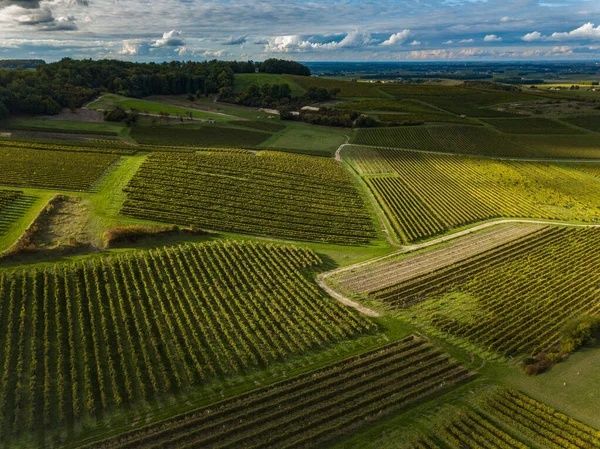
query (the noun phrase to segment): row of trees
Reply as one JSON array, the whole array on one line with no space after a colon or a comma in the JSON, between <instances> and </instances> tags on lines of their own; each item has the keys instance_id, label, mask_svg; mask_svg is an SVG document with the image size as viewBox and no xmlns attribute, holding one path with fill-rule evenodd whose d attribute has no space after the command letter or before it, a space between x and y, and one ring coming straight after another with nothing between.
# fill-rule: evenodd
<instances>
[{"instance_id":1,"label":"row of trees","mask_svg":"<svg viewBox=\"0 0 600 449\"><path fill-rule=\"evenodd\" d=\"M39 66L35 71L25 70L0 70L0 119L11 113L40 114L56 114L64 107L77 108L94 98L101 92L109 92L132 97L142 97L150 95L173 95L191 93L201 93L206 95L231 90L233 86L234 73L253 73L257 70L269 73L287 73L299 75L310 75L309 69L298 63L273 59L260 63L252 62L222 61L188 62L172 61L159 64L155 63L137 63L113 60L75 60L66 58L58 62Z\"/></svg>"}]
</instances>

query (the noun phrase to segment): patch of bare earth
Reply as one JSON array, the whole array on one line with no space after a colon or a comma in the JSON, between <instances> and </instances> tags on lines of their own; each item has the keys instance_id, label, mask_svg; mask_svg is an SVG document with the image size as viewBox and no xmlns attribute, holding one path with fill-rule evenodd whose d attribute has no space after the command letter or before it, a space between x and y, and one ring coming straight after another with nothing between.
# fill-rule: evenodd
<instances>
[{"instance_id":1,"label":"patch of bare earth","mask_svg":"<svg viewBox=\"0 0 600 449\"><path fill-rule=\"evenodd\" d=\"M67 246L71 246L76 243L83 245L91 245L92 240L89 228L90 207L87 201L80 198L64 196L64 199L54 204L50 212L40 225L39 231L35 233L35 236L32 242L35 246L41 249L54 249Z\"/></svg>"}]
</instances>

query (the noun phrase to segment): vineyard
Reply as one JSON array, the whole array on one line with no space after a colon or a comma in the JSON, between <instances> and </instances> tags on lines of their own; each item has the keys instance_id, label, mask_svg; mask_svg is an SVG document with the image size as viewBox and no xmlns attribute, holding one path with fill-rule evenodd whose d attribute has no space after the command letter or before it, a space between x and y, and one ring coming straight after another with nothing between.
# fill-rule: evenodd
<instances>
[{"instance_id":1,"label":"vineyard","mask_svg":"<svg viewBox=\"0 0 600 449\"><path fill-rule=\"evenodd\" d=\"M323 88L328 90L335 89L340 89L339 97L355 97L370 98L385 97L385 95L380 92L371 84L362 82L355 82L331 79L319 77L310 77L290 75L286 75L287 78L300 87L305 90L309 90L311 88Z\"/></svg>"},{"instance_id":2,"label":"vineyard","mask_svg":"<svg viewBox=\"0 0 600 449\"><path fill-rule=\"evenodd\" d=\"M0 146L0 163L2 167L0 174L0 184L39 187L43 187L83 191L88 190L101 175L120 158L115 154L72 152L66 153L61 151L32 149Z\"/></svg>"},{"instance_id":3,"label":"vineyard","mask_svg":"<svg viewBox=\"0 0 600 449\"><path fill-rule=\"evenodd\" d=\"M582 115L580 116L572 116L564 118L562 120L579 127L587 129L596 132L600 132L600 115Z\"/></svg>"},{"instance_id":4,"label":"vineyard","mask_svg":"<svg viewBox=\"0 0 600 449\"><path fill-rule=\"evenodd\" d=\"M20 215L22 208L26 207L30 199L24 196L23 191L6 190L0 189L0 235L4 234L15 219Z\"/></svg>"},{"instance_id":5,"label":"vineyard","mask_svg":"<svg viewBox=\"0 0 600 449\"><path fill-rule=\"evenodd\" d=\"M122 210L124 214L140 218L198 226L210 229L268 235L284 238L350 244L368 243L375 235L372 220L352 180L339 163L333 160L274 152L262 152L258 155L225 153L182 154L164 153L149 156L127 187L127 199Z\"/></svg>"},{"instance_id":6,"label":"vineyard","mask_svg":"<svg viewBox=\"0 0 600 449\"><path fill-rule=\"evenodd\" d=\"M355 134L352 140L352 144L420 150L462 154L482 154L508 156L523 156L523 149L501 135L485 127L462 125L444 125L442 126L412 127L378 128L359 129Z\"/></svg>"},{"instance_id":7,"label":"vineyard","mask_svg":"<svg viewBox=\"0 0 600 449\"><path fill-rule=\"evenodd\" d=\"M353 147L344 153L347 159L363 177L389 219L398 237L405 242L417 241L469 223L500 217L522 217L585 221L589 222L600 219L600 212L597 207L598 184L581 173L551 164L530 162L502 161L378 148Z\"/></svg>"},{"instance_id":8,"label":"vineyard","mask_svg":"<svg viewBox=\"0 0 600 449\"><path fill-rule=\"evenodd\" d=\"M348 433L370 420L376 419L458 383L470 379L472 375L446 355L422 338L412 336L396 343L297 378L232 399L116 438L87 446L87 449L110 449L175 447L180 448L239 448L243 447L286 448L312 448Z\"/></svg>"},{"instance_id":9,"label":"vineyard","mask_svg":"<svg viewBox=\"0 0 600 449\"><path fill-rule=\"evenodd\" d=\"M0 436L8 437L44 427L50 428L75 422L85 416L101 417L103 410L142 402L162 393L176 392L215 376L242 372L294 354L376 330L373 324L326 297L298 271L319 264L319 258L310 250L264 244L224 242L129 253L115 257L0 274L1 329L0 336L0 370L2 377L0 393Z\"/></svg>"},{"instance_id":10,"label":"vineyard","mask_svg":"<svg viewBox=\"0 0 600 449\"><path fill-rule=\"evenodd\" d=\"M529 352L536 353L557 342L559 330L571 319L586 314L596 314L600 312L599 289L600 273L597 268L600 251L600 231L596 228L571 228L549 227L461 261L371 293L370 297L398 310L409 308L408 314L419 324L476 345L482 350L506 356Z\"/></svg>"},{"instance_id":11,"label":"vineyard","mask_svg":"<svg viewBox=\"0 0 600 449\"><path fill-rule=\"evenodd\" d=\"M563 449L593 449L600 446L600 432L593 429L519 392L513 390L499 388L471 406L460 409L452 409L447 412L449 416L441 418L433 427L432 431L402 446L405 449L452 449L473 448L530 449L534 443L537 447Z\"/></svg>"},{"instance_id":12,"label":"vineyard","mask_svg":"<svg viewBox=\"0 0 600 449\"><path fill-rule=\"evenodd\" d=\"M21 148L26 149L71 152L102 153L125 155L133 155L137 151L135 147L127 146L123 145L121 141L109 143L105 141L95 144L91 142L81 143L82 142L72 143L66 141L58 143L53 143L37 141L28 141L22 140L20 141L0 139L0 149L6 147L10 149Z\"/></svg>"},{"instance_id":13,"label":"vineyard","mask_svg":"<svg viewBox=\"0 0 600 449\"><path fill-rule=\"evenodd\" d=\"M490 124L500 131L505 133L520 134L582 134L584 131L566 125L556 120L545 118L534 118L524 117L526 118L504 119L485 119L484 121Z\"/></svg>"},{"instance_id":14,"label":"vineyard","mask_svg":"<svg viewBox=\"0 0 600 449\"><path fill-rule=\"evenodd\" d=\"M455 239L434 248L407 254L393 255L354 269L344 270L328 279L330 283L350 294L366 295L385 288L391 287L407 280L427 274L431 272L467 259L542 229L544 225L530 224L500 225L468 235L459 239Z\"/></svg>"}]
</instances>

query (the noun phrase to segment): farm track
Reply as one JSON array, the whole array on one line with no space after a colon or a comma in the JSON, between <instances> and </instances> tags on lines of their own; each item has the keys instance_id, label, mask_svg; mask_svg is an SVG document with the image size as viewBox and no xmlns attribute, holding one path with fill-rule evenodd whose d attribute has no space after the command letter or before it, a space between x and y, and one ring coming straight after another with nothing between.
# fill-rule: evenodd
<instances>
[{"instance_id":1,"label":"farm track","mask_svg":"<svg viewBox=\"0 0 600 449\"><path fill-rule=\"evenodd\" d=\"M405 254L430 247L495 226L505 224L536 224L550 226L557 226L583 228L600 228L600 224L580 224L560 222L551 222L539 220L509 219L504 219L481 224L465 230L418 244L404 246L399 250L387 255L371 259L366 261L336 269L320 274L317 278L317 282L329 294L339 301L348 306L354 308L365 315L374 317L381 316L379 312L368 308L350 299L334 289L326 283L327 279L339 274L373 264Z\"/></svg>"}]
</instances>

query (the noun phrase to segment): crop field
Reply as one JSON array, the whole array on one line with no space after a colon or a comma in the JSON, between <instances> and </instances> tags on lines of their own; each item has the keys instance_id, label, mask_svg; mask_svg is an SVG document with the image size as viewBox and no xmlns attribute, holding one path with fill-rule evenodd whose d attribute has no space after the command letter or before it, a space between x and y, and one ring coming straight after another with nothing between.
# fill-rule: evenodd
<instances>
[{"instance_id":1,"label":"crop field","mask_svg":"<svg viewBox=\"0 0 600 449\"><path fill-rule=\"evenodd\" d=\"M218 375L242 372L294 354L375 330L373 324L326 297L298 271L319 264L319 259L311 250L261 244L223 242L128 253L115 257L0 274L1 323L0 370L2 377L0 392L0 435L6 437L41 428L73 423L83 416L94 416L108 408L137 403L162 393L170 393Z\"/></svg>"},{"instance_id":2,"label":"crop field","mask_svg":"<svg viewBox=\"0 0 600 449\"><path fill-rule=\"evenodd\" d=\"M364 112L371 112L375 111L407 113L418 114L426 114L451 115L446 112L419 102L420 101L405 100L396 101L392 99L383 99L381 100L368 100L349 102L338 106L337 108L353 110Z\"/></svg>"},{"instance_id":3,"label":"crop field","mask_svg":"<svg viewBox=\"0 0 600 449\"><path fill-rule=\"evenodd\" d=\"M539 118L500 119L485 119L484 121L490 124L500 131L505 133L520 134L541 134L545 135L552 134L581 134L586 133L579 129L565 125L559 121L547 118Z\"/></svg>"},{"instance_id":4,"label":"crop field","mask_svg":"<svg viewBox=\"0 0 600 449\"><path fill-rule=\"evenodd\" d=\"M407 254L401 254L387 257L373 263L364 265L358 268L343 271L331 278L331 283L347 292L364 295L396 285L403 282L470 258L512 241L540 230L545 225L533 224L506 224L492 227L466 236L459 239L455 239L434 248Z\"/></svg>"},{"instance_id":5,"label":"crop field","mask_svg":"<svg viewBox=\"0 0 600 449\"><path fill-rule=\"evenodd\" d=\"M103 142L93 144L89 142L83 143L78 142L76 143L65 142L55 143L20 140L8 140L0 139L0 150L4 147L11 148L20 148L38 150L45 150L67 152L103 153L109 154L128 155L133 155L138 151L135 147L124 145L119 141L116 145Z\"/></svg>"},{"instance_id":6,"label":"crop field","mask_svg":"<svg viewBox=\"0 0 600 449\"><path fill-rule=\"evenodd\" d=\"M585 425L515 390L500 388L480 399L470 407L446 410L448 416L438 420L432 431L402 446L403 449L440 449L479 448L528 449L534 444L538 447L563 449L574 448L591 449L600 446L600 432Z\"/></svg>"},{"instance_id":7,"label":"crop field","mask_svg":"<svg viewBox=\"0 0 600 449\"><path fill-rule=\"evenodd\" d=\"M521 148L520 156L526 156L546 158L583 158L600 159L600 134L564 135L520 135L512 134L509 138L513 143ZM505 155L511 156L509 153Z\"/></svg>"},{"instance_id":8,"label":"crop field","mask_svg":"<svg viewBox=\"0 0 600 449\"><path fill-rule=\"evenodd\" d=\"M571 124L596 132L600 132L600 113L595 115L585 115L571 116L560 119Z\"/></svg>"},{"instance_id":9,"label":"crop field","mask_svg":"<svg viewBox=\"0 0 600 449\"><path fill-rule=\"evenodd\" d=\"M281 238L350 244L368 243L375 235L373 223L362 199L355 187L352 179L337 161L275 152L262 152L258 155L223 153L184 154L164 153L150 155L126 188L127 198L121 212L130 216L173 223L190 224L210 229L276 236Z\"/></svg>"},{"instance_id":10,"label":"crop field","mask_svg":"<svg viewBox=\"0 0 600 449\"><path fill-rule=\"evenodd\" d=\"M353 137L352 143L358 145L364 145L421 150L452 153L465 154L511 156L525 156L523 149L505 137L489 129L478 126L468 126L450 125L448 126L407 127L359 129Z\"/></svg>"},{"instance_id":11,"label":"crop field","mask_svg":"<svg viewBox=\"0 0 600 449\"><path fill-rule=\"evenodd\" d=\"M543 99L542 96L504 91L468 88L457 86L446 86L422 84L418 85L410 84L385 84L380 89L398 99L416 99L458 115L465 115L471 117L518 117L518 115L506 110L503 106L508 103L527 102Z\"/></svg>"},{"instance_id":12,"label":"crop field","mask_svg":"<svg viewBox=\"0 0 600 449\"><path fill-rule=\"evenodd\" d=\"M529 162L503 161L399 150L354 147L346 153L349 161L363 177L387 216L398 237L406 243L430 237L456 227L497 217L512 217L572 220L592 222L600 219L600 211L597 207L598 184L588 176L552 164Z\"/></svg>"},{"instance_id":13,"label":"crop field","mask_svg":"<svg viewBox=\"0 0 600 449\"><path fill-rule=\"evenodd\" d=\"M55 120L28 118L21 118L0 122L0 127L5 127L12 130L34 131L45 132L51 132L73 134L85 134L109 136L117 136L123 130L124 126L118 124L99 122L83 122L64 120Z\"/></svg>"},{"instance_id":14,"label":"crop field","mask_svg":"<svg viewBox=\"0 0 600 449\"><path fill-rule=\"evenodd\" d=\"M598 285L600 278L596 263L600 249L600 231L595 228L548 228L459 262L372 293L371 297L393 308L404 309L410 307L409 313L418 322L444 333L475 344L482 350L505 356L514 355L530 351L536 353L545 349L557 341L559 331L568 320L586 314L600 313Z\"/></svg>"},{"instance_id":15,"label":"crop field","mask_svg":"<svg viewBox=\"0 0 600 449\"><path fill-rule=\"evenodd\" d=\"M580 163L582 164L569 164L569 166L587 174L596 177L596 178L600 178L600 164L584 163Z\"/></svg>"},{"instance_id":16,"label":"crop field","mask_svg":"<svg viewBox=\"0 0 600 449\"><path fill-rule=\"evenodd\" d=\"M307 90L313 87L319 88L332 89L336 88L340 89L339 97L354 97L371 98L386 97L386 95L377 90L376 85L362 82L354 82L318 77L310 77L290 75L286 75L287 78L305 90Z\"/></svg>"},{"instance_id":17,"label":"crop field","mask_svg":"<svg viewBox=\"0 0 600 449\"><path fill-rule=\"evenodd\" d=\"M179 146L214 147L251 148L267 140L273 134L261 131L214 125L166 125L168 126L144 127L137 127L132 130L131 135L138 143L142 144L158 146Z\"/></svg>"},{"instance_id":18,"label":"crop field","mask_svg":"<svg viewBox=\"0 0 600 449\"><path fill-rule=\"evenodd\" d=\"M0 163L2 167L0 174L0 184L39 187L56 188L70 190L88 190L101 175L113 164L119 159L119 155L111 154L72 152L66 153L61 151L43 150L38 150L0 146Z\"/></svg>"},{"instance_id":19,"label":"crop field","mask_svg":"<svg viewBox=\"0 0 600 449\"><path fill-rule=\"evenodd\" d=\"M217 404L116 438L87 446L87 448L121 449L139 447L151 448L166 447L190 448L194 447L211 448L267 447L272 448L313 448L346 434L362 424L390 413L416 401L471 378L473 375L421 337L412 336L388 346L312 373Z\"/></svg>"}]
</instances>

